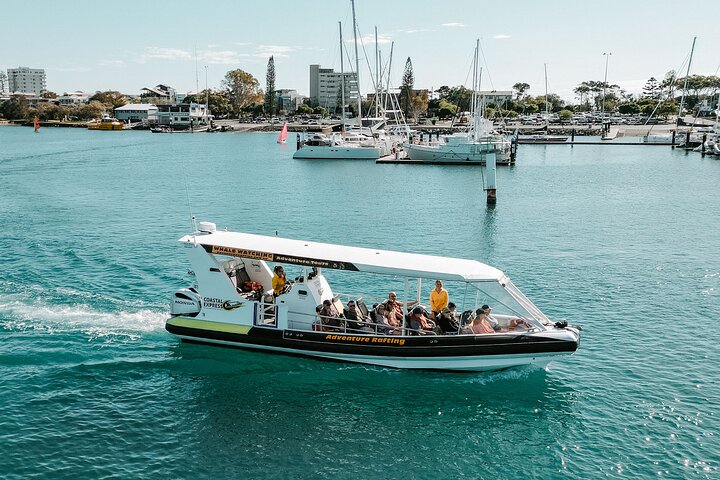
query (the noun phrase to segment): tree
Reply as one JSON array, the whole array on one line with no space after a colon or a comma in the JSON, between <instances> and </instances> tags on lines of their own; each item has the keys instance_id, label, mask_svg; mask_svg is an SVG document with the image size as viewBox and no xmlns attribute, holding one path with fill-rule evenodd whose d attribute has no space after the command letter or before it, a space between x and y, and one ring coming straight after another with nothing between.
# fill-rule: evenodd
<instances>
[{"instance_id":1,"label":"tree","mask_svg":"<svg viewBox=\"0 0 720 480\"><path fill-rule=\"evenodd\" d=\"M660 90L660 84L655 77L650 77L643 88L643 92L642 95L647 98L651 98L655 99L659 98Z\"/></svg>"},{"instance_id":2,"label":"tree","mask_svg":"<svg viewBox=\"0 0 720 480\"><path fill-rule=\"evenodd\" d=\"M0 104L0 111L5 119L11 120L18 119L24 119L29 118L29 108L27 99L22 96L17 95L13 95L10 99Z\"/></svg>"},{"instance_id":3,"label":"tree","mask_svg":"<svg viewBox=\"0 0 720 480\"><path fill-rule=\"evenodd\" d=\"M209 109L215 118L227 118L232 112L230 102L225 91L215 91L211 90L204 90L195 95L189 95L184 98L184 103L199 103L204 104L207 100Z\"/></svg>"},{"instance_id":4,"label":"tree","mask_svg":"<svg viewBox=\"0 0 720 480\"><path fill-rule=\"evenodd\" d=\"M515 83L512 88L517 92L516 95L517 100L519 100L523 97L525 92L530 88L530 85L526 83Z\"/></svg>"},{"instance_id":5,"label":"tree","mask_svg":"<svg viewBox=\"0 0 720 480\"><path fill-rule=\"evenodd\" d=\"M117 91L105 91L103 92L96 92L96 94L89 98L89 101L97 101L101 103L105 106L105 110L109 110L111 111L128 103L128 99L124 95Z\"/></svg>"},{"instance_id":6,"label":"tree","mask_svg":"<svg viewBox=\"0 0 720 480\"><path fill-rule=\"evenodd\" d=\"M77 115L80 120L88 120L98 118L105 112L107 108L104 104L97 100L91 100L86 104L79 106L77 111Z\"/></svg>"},{"instance_id":7,"label":"tree","mask_svg":"<svg viewBox=\"0 0 720 480\"><path fill-rule=\"evenodd\" d=\"M304 103L299 105L296 111L296 113L301 114L312 114L313 112L313 108L308 105Z\"/></svg>"},{"instance_id":8,"label":"tree","mask_svg":"<svg viewBox=\"0 0 720 480\"><path fill-rule=\"evenodd\" d=\"M438 118L445 119L453 117L457 112L458 106L451 103L445 99L440 99L439 105Z\"/></svg>"},{"instance_id":9,"label":"tree","mask_svg":"<svg viewBox=\"0 0 720 480\"><path fill-rule=\"evenodd\" d=\"M265 98L266 112L272 116L275 112L275 79L276 81L275 72L274 59L272 55L268 62L267 68L266 79L266 93Z\"/></svg>"},{"instance_id":10,"label":"tree","mask_svg":"<svg viewBox=\"0 0 720 480\"><path fill-rule=\"evenodd\" d=\"M410 117L412 108L411 97L414 86L414 76L412 64L410 57L407 57L400 90L400 106L404 113L406 118Z\"/></svg>"},{"instance_id":11,"label":"tree","mask_svg":"<svg viewBox=\"0 0 720 480\"><path fill-rule=\"evenodd\" d=\"M52 99L56 99L58 97L57 93L51 91L45 90L47 91L43 91L41 95L42 98Z\"/></svg>"},{"instance_id":12,"label":"tree","mask_svg":"<svg viewBox=\"0 0 720 480\"><path fill-rule=\"evenodd\" d=\"M566 109L561 109L558 114L561 121L561 122L565 123L569 122L572 118L574 113L570 110Z\"/></svg>"},{"instance_id":13,"label":"tree","mask_svg":"<svg viewBox=\"0 0 720 480\"><path fill-rule=\"evenodd\" d=\"M675 81L677 75L674 70L671 70L666 73L664 78L660 85L660 89L665 89L666 91L667 98L672 97L674 93Z\"/></svg>"},{"instance_id":14,"label":"tree","mask_svg":"<svg viewBox=\"0 0 720 480\"><path fill-rule=\"evenodd\" d=\"M243 110L255 104L260 103L263 97L263 93L259 86L258 80L250 74L240 69L238 69L227 72L222 84L230 101L231 109L234 114L239 116Z\"/></svg>"},{"instance_id":15,"label":"tree","mask_svg":"<svg viewBox=\"0 0 720 480\"><path fill-rule=\"evenodd\" d=\"M428 95L426 89L412 96L411 103L411 110L416 117L419 113L427 112L428 108Z\"/></svg>"}]
</instances>

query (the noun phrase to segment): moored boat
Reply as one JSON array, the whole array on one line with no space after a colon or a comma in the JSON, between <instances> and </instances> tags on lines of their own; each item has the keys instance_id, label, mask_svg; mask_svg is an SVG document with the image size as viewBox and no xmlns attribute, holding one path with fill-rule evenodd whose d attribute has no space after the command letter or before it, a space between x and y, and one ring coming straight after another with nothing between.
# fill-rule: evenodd
<instances>
[{"instance_id":1,"label":"moored boat","mask_svg":"<svg viewBox=\"0 0 720 480\"><path fill-rule=\"evenodd\" d=\"M116 119L109 116L105 113L99 122L92 123L88 125L88 130L105 130L107 131L122 130L126 128L125 124Z\"/></svg>"},{"instance_id":2,"label":"moored boat","mask_svg":"<svg viewBox=\"0 0 720 480\"><path fill-rule=\"evenodd\" d=\"M213 223L201 222L198 230L179 239L192 265L195 283L174 293L166 329L184 341L398 368L461 371L487 371L532 364L544 366L557 357L572 354L579 346L580 330L563 323L553 323L518 289L502 271L477 261L336 245L218 230ZM457 331L414 330L406 306L421 302L422 279L441 280L452 283L463 296L457 302L460 311L471 312L481 303L492 304L497 332L476 334L458 319ZM380 313L386 291L379 290L393 277L405 278L405 322L391 327ZM331 277L356 276L349 284L368 282L362 294L340 293L332 288L323 270L330 270ZM295 270L297 275L278 290L270 263ZM408 285L417 285L414 294Z\"/></svg>"}]
</instances>

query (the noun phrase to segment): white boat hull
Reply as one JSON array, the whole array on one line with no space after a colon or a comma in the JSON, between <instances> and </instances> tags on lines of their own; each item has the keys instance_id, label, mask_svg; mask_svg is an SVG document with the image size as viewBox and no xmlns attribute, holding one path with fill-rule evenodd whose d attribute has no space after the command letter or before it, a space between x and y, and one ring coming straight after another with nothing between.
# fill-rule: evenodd
<instances>
[{"instance_id":1,"label":"white boat hull","mask_svg":"<svg viewBox=\"0 0 720 480\"><path fill-rule=\"evenodd\" d=\"M503 152L493 149L487 149L485 145L461 144L462 145L442 146L423 145L413 144L403 144L403 149L406 151L408 160L419 161L425 161L435 163L447 163L451 164L466 163L478 163L485 164L493 155L497 163L502 163L510 159L510 155L509 151Z\"/></svg>"},{"instance_id":2,"label":"white boat hull","mask_svg":"<svg viewBox=\"0 0 720 480\"><path fill-rule=\"evenodd\" d=\"M356 160L376 160L381 157L381 149L376 147L357 147L335 146L308 146L306 145L297 150L293 155L293 159L323 159Z\"/></svg>"}]
</instances>

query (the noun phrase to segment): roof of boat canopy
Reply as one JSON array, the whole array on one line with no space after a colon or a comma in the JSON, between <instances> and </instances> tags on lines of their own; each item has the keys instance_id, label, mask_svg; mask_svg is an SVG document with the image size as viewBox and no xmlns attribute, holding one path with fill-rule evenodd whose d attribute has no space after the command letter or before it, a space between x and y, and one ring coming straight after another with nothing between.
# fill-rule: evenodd
<instances>
[{"instance_id":1,"label":"roof of boat canopy","mask_svg":"<svg viewBox=\"0 0 720 480\"><path fill-rule=\"evenodd\" d=\"M381 274L436 278L444 280L473 282L488 281L500 281L504 276L503 272L493 267L474 260L445 257L339 245L227 231L215 231L210 233L200 232L182 237L179 241L185 243L196 243L204 248L208 253L260 260L271 262Z\"/></svg>"}]
</instances>

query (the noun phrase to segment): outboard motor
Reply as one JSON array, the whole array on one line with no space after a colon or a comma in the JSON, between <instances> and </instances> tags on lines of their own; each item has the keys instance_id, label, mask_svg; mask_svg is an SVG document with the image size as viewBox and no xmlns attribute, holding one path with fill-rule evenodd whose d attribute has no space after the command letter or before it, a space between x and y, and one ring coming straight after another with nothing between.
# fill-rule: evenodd
<instances>
[{"instance_id":1,"label":"outboard motor","mask_svg":"<svg viewBox=\"0 0 720 480\"><path fill-rule=\"evenodd\" d=\"M183 316L194 317L198 315L201 309L202 303L200 295L196 292L188 288L183 288L174 293L171 303L171 316Z\"/></svg>"}]
</instances>

